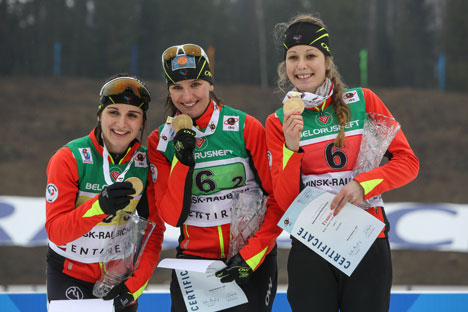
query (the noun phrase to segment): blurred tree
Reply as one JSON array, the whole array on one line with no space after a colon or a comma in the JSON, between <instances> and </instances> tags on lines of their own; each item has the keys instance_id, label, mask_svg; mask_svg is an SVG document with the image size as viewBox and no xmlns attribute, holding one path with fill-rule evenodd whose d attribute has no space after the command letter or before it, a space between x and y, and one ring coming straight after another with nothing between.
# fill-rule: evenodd
<instances>
[{"instance_id":1,"label":"blurred tree","mask_svg":"<svg viewBox=\"0 0 468 312\"><path fill-rule=\"evenodd\" d=\"M0 1L0 60L11 60L7 62L0 62L0 73L5 74L13 74L14 68L16 62L15 55L16 49L15 40L18 30L18 24L17 17L14 11L15 7L11 1L10 4L6 1Z\"/></svg>"},{"instance_id":2,"label":"blurred tree","mask_svg":"<svg viewBox=\"0 0 468 312\"><path fill-rule=\"evenodd\" d=\"M130 72L131 68L130 57L131 46L137 42L138 38L139 13L138 9L140 1L112 0L101 0L94 1L96 30L95 35L97 39L98 48L102 51L99 56L100 69L107 75L111 75L118 72Z\"/></svg>"},{"instance_id":3,"label":"blurred tree","mask_svg":"<svg viewBox=\"0 0 468 312\"><path fill-rule=\"evenodd\" d=\"M66 11L67 26L62 32L60 41L67 42L63 57L64 61L62 62L66 73L70 75L94 77L98 76L103 73L99 71L98 56L102 48L99 43L95 34L96 26L94 16L94 1L75 1L73 5L68 7Z\"/></svg>"},{"instance_id":4,"label":"blurred tree","mask_svg":"<svg viewBox=\"0 0 468 312\"><path fill-rule=\"evenodd\" d=\"M53 53L53 46L56 35L56 29L53 22L57 22L60 26L63 20L59 19L55 21L53 14L50 9L55 1L50 0L43 3L36 1L31 1L22 3L18 3L19 11L19 24L21 31L20 35L21 43L21 52L22 60L21 69L34 75L52 75ZM62 8L54 8L58 11Z\"/></svg>"},{"instance_id":5,"label":"blurred tree","mask_svg":"<svg viewBox=\"0 0 468 312\"><path fill-rule=\"evenodd\" d=\"M118 72L130 72L132 68L131 51L133 47L138 59L136 72L145 79L163 79L160 61L162 51L170 45L193 42L207 48L214 46L216 53L215 81L223 83L238 83L258 85L266 78L260 69L266 65L267 82L272 86L276 79L276 68L283 58L281 45L273 38L273 27L280 22L286 22L298 13L319 13L331 34L330 41L335 62L348 85L354 86L360 83L359 60L359 50L366 48L369 54L369 86L382 86L435 87L435 69L437 53L441 51L447 53L447 87L460 90L466 89L468 77L468 66L466 62L468 23L463 14L468 8L468 2L461 0L396 0L390 1L368 0L336 0L332 2L317 0L274 0L262 1L264 30L259 29L256 2L249 0L56 0L0 0L0 58L9 60L0 64L0 74L53 75L53 47L55 42L60 42L62 49L61 74L71 76L105 77ZM433 6L441 7L440 2L447 2L442 22L434 22ZM444 31L440 41L435 41L436 24L444 24ZM266 49L260 49L260 43L264 35Z\"/></svg>"},{"instance_id":6,"label":"blurred tree","mask_svg":"<svg viewBox=\"0 0 468 312\"><path fill-rule=\"evenodd\" d=\"M359 84L360 80L359 51L366 45L365 34L367 23L362 1L336 0L332 2L328 2L316 0L311 2L313 9L317 8L330 33L330 42L333 57L339 71L342 75L345 82L350 86L355 86Z\"/></svg>"},{"instance_id":7,"label":"blurred tree","mask_svg":"<svg viewBox=\"0 0 468 312\"><path fill-rule=\"evenodd\" d=\"M395 6L392 1L364 0L363 8L364 12L363 19L366 20L366 28L362 33L365 41L364 45L368 50L368 81L369 85L380 86L394 86L394 80L393 71L388 69L393 67L393 58L392 43L396 22L394 18Z\"/></svg>"},{"instance_id":8,"label":"blurred tree","mask_svg":"<svg viewBox=\"0 0 468 312\"><path fill-rule=\"evenodd\" d=\"M252 47L256 43L252 41L252 24L255 23L255 7L254 2L246 1L216 0L205 1L196 0L197 11L191 10L194 14L189 17L188 22L182 17L184 21L180 21L178 26L180 30L175 34L180 38L179 42L191 42L200 44L206 51L210 45L214 46L216 55L216 66L214 78L216 82L237 82L254 83L258 84L260 80L254 80L253 74L256 69L252 68L258 65L253 63L258 60L258 54L252 55ZM253 35L257 35L256 31Z\"/></svg>"},{"instance_id":9,"label":"blurred tree","mask_svg":"<svg viewBox=\"0 0 468 312\"><path fill-rule=\"evenodd\" d=\"M468 20L466 17L466 12L468 12L468 1L462 0L447 0L443 20L443 31L441 35L442 52L446 54L446 86L448 90L453 90L464 91L468 90Z\"/></svg>"},{"instance_id":10,"label":"blurred tree","mask_svg":"<svg viewBox=\"0 0 468 312\"><path fill-rule=\"evenodd\" d=\"M140 76L147 79L149 78L158 79L162 77L160 69L161 49L162 49L161 42L162 29L166 29L163 26L164 14L158 14L158 12L162 12L163 8L158 1L148 0L143 0L139 9L138 32L137 42L139 49L139 68ZM153 18L157 15L161 15L161 18Z\"/></svg>"},{"instance_id":11,"label":"blurred tree","mask_svg":"<svg viewBox=\"0 0 468 312\"><path fill-rule=\"evenodd\" d=\"M435 83L436 79L435 72L437 61L435 53L435 34L429 27L432 17L432 10L424 0L401 0L399 9L398 24L395 31L394 44L394 62L392 68L387 68L394 71L395 77L396 85L421 88L436 87Z\"/></svg>"}]
</instances>

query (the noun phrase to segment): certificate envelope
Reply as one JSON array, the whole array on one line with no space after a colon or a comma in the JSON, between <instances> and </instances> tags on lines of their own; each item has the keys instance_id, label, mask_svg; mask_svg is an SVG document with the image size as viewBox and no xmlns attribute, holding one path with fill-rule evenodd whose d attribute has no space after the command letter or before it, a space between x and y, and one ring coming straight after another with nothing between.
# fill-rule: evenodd
<instances>
[{"instance_id":1,"label":"certificate envelope","mask_svg":"<svg viewBox=\"0 0 468 312\"><path fill-rule=\"evenodd\" d=\"M337 216L333 216L333 210L330 209L330 205L335 195L329 193L313 187L306 187L296 198L280 220L278 225L294 237L344 273L350 276L384 227L385 224L364 210L351 204L347 203Z\"/></svg>"}]
</instances>

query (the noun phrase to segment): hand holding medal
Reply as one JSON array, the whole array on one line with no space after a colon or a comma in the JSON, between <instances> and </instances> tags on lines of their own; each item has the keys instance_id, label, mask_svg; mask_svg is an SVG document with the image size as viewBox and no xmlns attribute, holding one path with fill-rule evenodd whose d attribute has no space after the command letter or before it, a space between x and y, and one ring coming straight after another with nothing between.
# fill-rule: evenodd
<instances>
[{"instance_id":1,"label":"hand holding medal","mask_svg":"<svg viewBox=\"0 0 468 312\"><path fill-rule=\"evenodd\" d=\"M192 130L193 124L191 117L185 114L181 114L172 119L172 125L176 133L173 142L176 156L179 161L185 165L190 166L195 166L193 152L195 148L195 131Z\"/></svg>"},{"instance_id":2,"label":"hand holding medal","mask_svg":"<svg viewBox=\"0 0 468 312\"><path fill-rule=\"evenodd\" d=\"M303 128L303 120L301 115L304 110L304 103L301 98L297 97L292 97L284 102L283 109L284 113L283 130L283 135L284 133L286 147L291 150L297 152L300 147L299 143L301 135Z\"/></svg>"}]
</instances>

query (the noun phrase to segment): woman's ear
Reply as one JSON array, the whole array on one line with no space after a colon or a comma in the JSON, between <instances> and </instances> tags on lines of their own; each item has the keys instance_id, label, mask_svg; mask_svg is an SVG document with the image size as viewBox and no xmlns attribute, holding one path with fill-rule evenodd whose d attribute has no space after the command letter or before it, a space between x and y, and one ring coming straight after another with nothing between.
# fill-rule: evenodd
<instances>
[{"instance_id":1,"label":"woman's ear","mask_svg":"<svg viewBox=\"0 0 468 312\"><path fill-rule=\"evenodd\" d=\"M326 69L327 71L331 71L332 65L332 61L330 57L326 57L325 63Z\"/></svg>"},{"instance_id":2,"label":"woman's ear","mask_svg":"<svg viewBox=\"0 0 468 312\"><path fill-rule=\"evenodd\" d=\"M326 71L325 70L326 76L326 77L330 78L330 75L332 67L332 62L330 57L326 57L325 61L325 65Z\"/></svg>"},{"instance_id":3,"label":"woman's ear","mask_svg":"<svg viewBox=\"0 0 468 312\"><path fill-rule=\"evenodd\" d=\"M212 84L210 84L210 88L209 91L212 92L213 92L214 88L214 85Z\"/></svg>"}]
</instances>

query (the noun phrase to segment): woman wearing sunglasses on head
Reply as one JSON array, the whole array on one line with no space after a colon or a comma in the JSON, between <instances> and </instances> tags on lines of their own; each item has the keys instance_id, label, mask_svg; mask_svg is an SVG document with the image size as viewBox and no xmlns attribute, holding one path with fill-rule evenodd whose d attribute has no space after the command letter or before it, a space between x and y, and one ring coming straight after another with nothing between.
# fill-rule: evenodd
<instances>
[{"instance_id":1,"label":"woman wearing sunglasses on head","mask_svg":"<svg viewBox=\"0 0 468 312\"><path fill-rule=\"evenodd\" d=\"M47 292L48 300L85 299L96 298L93 294L93 287L101 275L101 266L99 254L103 252L102 247L108 239L112 239L112 230L118 217L136 212L140 216L154 222L156 226L149 239L138 267L130 277L113 288L103 299L108 300L113 299L115 311L137 311L137 299L143 291L151 277L159 256L165 228L154 204L153 178L150 173L145 146L140 145L146 122L146 113L150 100L150 93L141 81L133 77L121 74L109 79L101 88L97 117L98 124L88 135L70 142L56 152L50 160L47 169L46 212L46 228L49 239L49 248L47 258ZM135 185L125 181L129 178L138 181Z\"/></svg>"},{"instance_id":2,"label":"woman wearing sunglasses on head","mask_svg":"<svg viewBox=\"0 0 468 312\"><path fill-rule=\"evenodd\" d=\"M168 87L167 107L174 120L170 118L149 136L148 143L150 161L159 178L156 184L157 205L163 219L169 224L181 228L177 256L181 258L208 259L227 259L229 253L232 191L257 191L270 196L272 189L264 130L263 126L253 117L223 104L216 98L208 58L201 47L190 44L168 48L162 55L162 64ZM262 226L240 251L227 261L227 267L215 274L224 282L236 281L247 295L248 303L235 307L231 311L271 311L277 283L276 238L282 230L276 225L282 215L271 195ZM185 311L186 309L177 278L173 271L171 286L172 311ZM180 115L188 115L188 123L180 129L174 124Z\"/></svg>"},{"instance_id":3,"label":"woman wearing sunglasses on head","mask_svg":"<svg viewBox=\"0 0 468 312\"><path fill-rule=\"evenodd\" d=\"M370 198L371 207L365 211L387 224L350 277L346 275L298 240L293 237L288 262L288 299L293 311L354 312L379 312L388 311L392 278L391 257L387 234L389 229L380 194L408 183L416 177L419 169L419 162L400 129L387 149L388 162L384 165L353 177L352 171L358 155L363 134L363 123L368 112L393 117L385 105L371 90L363 88L346 89L334 65L329 42L329 35L322 21L315 16L301 15L294 18L289 22L276 25L277 34L284 52L284 60L278 67L278 83L280 88L286 85L292 89L285 97L284 106L268 117L266 124L268 147L272 154L272 176L275 195L281 207L285 211L306 185L336 194L330 205L336 216L347 202L357 205ZM287 104L303 100L302 109L288 109Z\"/></svg>"}]
</instances>

